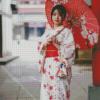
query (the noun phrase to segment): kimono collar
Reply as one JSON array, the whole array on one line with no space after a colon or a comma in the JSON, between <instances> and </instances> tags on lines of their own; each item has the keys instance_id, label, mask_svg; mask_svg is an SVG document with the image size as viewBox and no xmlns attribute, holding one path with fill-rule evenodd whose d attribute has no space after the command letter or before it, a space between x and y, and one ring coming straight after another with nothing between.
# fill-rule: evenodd
<instances>
[{"instance_id":1,"label":"kimono collar","mask_svg":"<svg viewBox=\"0 0 100 100\"><path fill-rule=\"evenodd\" d=\"M64 25L61 25L55 29L54 28L54 26L50 29L54 30L55 30L61 27L64 27Z\"/></svg>"},{"instance_id":2,"label":"kimono collar","mask_svg":"<svg viewBox=\"0 0 100 100\"><path fill-rule=\"evenodd\" d=\"M50 32L50 35L55 35L61 30L64 28L64 25L61 25L55 29L52 28Z\"/></svg>"}]
</instances>

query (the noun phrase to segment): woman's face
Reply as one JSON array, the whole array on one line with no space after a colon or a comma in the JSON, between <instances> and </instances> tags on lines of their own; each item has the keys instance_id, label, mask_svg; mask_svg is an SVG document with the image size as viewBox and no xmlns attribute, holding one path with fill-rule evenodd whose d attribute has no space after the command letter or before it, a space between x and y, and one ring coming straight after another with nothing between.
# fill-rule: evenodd
<instances>
[{"instance_id":1,"label":"woman's face","mask_svg":"<svg viewBox=\"0 0 100 100\"><path fill-rule=\"evenodd\" d=\"M60 10L55 9L52 16L52 22L56 25L61 25L63 20L63 16L62 18Z\"/></svg>"}]
</instances>

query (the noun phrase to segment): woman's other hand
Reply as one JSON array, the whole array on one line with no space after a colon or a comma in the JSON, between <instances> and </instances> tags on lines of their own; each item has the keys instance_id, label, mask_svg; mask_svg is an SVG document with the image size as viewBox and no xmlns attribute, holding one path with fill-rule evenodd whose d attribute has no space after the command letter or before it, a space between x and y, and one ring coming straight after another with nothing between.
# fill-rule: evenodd
<instances>
[{"instance_id":1,"label":"woman's other hand","mask_svg":"<svg viewBox=\"0 0 100 100\"><path fill-rule=\"evenodd\" d=\"M40 69L40 74L44 69L43 65Z\"/></svg>"},{"instance_id":2,"label":"woman's other hand","mask_svg":"<svg viewBox=\"0 0 100 100\"><path fill-rule=\"evenodd\" d=\"M50 45L51 38L48 38L44 45L43 45L42 49L45 50L48 45Z\"/></svg>"},{"instance_id":3,"label":"woman's other hand","mask_svg":"<svg viewBox=\"0 0 100 100\"><path fill-rule=\"evenodd\" d=\"M58 42L55 36L52 38L53 44L58 50L61 50L60 43L61 42Z\"/></svg>"},{"instance_id":4,"label":"woman's other hand","mask_svg":"<svg viewBox=\"0 0 100 100\"><path fill-rule=\"evenodd\" d=\"M46 48L49 44L49 41L48 43L45 43L42 48L44 51Z\"/></svg>"}]
</instances>

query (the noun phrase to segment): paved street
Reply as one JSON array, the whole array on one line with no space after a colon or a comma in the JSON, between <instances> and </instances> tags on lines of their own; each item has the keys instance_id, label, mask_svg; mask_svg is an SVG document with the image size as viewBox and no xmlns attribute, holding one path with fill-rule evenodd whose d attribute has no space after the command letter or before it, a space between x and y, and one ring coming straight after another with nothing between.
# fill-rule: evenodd
<instances>
[{"instance_id":1,"label":"paved street","mask_svg":"<svg viewBox=\"0 0 100 100\"><path fill-rule=\"evenodd\" d=\"M2 82L0 81L0 98L1 98L0 100L39 100L40 87L41 79L41 74L38 73L37 64L37 62L34 62L30 61L30 62L26 60L26 61L20 58L17 59L9 63L5 66L1 66L0 68L3 76L2 77L0 73L0 79L4 80ZM73 77L72 78L70 87L71 91L71 100L87 100L88 92L88 85L92 84L92 75L91 71L92 69L91 65L80 65L76 64L78 65L73 65L72 68Z\"/></svg>"}]
</instances>

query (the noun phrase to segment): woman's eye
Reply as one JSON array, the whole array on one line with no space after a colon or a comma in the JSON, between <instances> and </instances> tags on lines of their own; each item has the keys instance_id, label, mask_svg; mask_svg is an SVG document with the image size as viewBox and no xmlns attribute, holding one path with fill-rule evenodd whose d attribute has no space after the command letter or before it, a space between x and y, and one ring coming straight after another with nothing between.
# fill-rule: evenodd
<instances>
[{"instance_id":1,"label":"woman's eye","mask_svg":"<svg viewBox=\"0 0 100 100\"><path fill-rule=\"evenodd\" d=\"M56 16L57 14L52 14L54 15L52 16ZM60 15L61 17L61 14L58 14L59 17Z\"/></svg>"},{"instance_id":2,"label":"woman's eye","mask_svg":"<svg viewBox=\"0 0 100 100\"><path fill-rule=\"evenodd\" d=\"M61 14L58 15L61 16Z\"/></svg>"},{"instance_id":3,"label":"woman's eye","mask_svg":"<svg viewBox=\"0 0 100 100\"><path fill-rule=\"evenodd\" d=\"M56 14L52 14L55 16L56 16Z\"/></svg>"}]
</instances>

